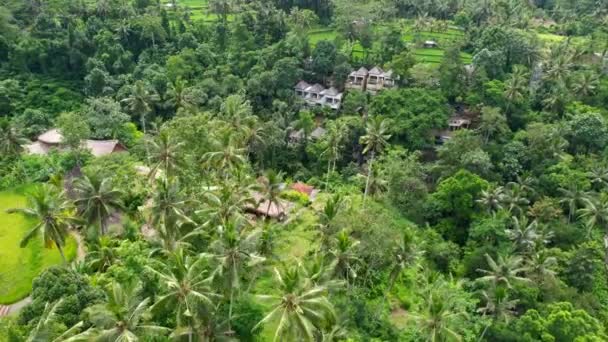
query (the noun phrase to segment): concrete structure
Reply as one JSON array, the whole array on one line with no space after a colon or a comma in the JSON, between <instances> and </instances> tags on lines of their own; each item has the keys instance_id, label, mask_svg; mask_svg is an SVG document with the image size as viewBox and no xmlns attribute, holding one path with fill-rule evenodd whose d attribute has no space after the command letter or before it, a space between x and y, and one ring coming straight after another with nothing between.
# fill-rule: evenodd
<instances>
[{"instance_id":1,"label":"concrete structure","mask_svg":"<svg viewBox=\"0 0 608 342\"><path fill-rule=\"evenodd\" d=\"M367 79L369 72L365 67L361 67L359 70L351 72L346 83L346 88L349 89L365 90Z\"/></svg>"},{"instance_id":2,"label":"concrete structure","mask_svg":"<svg viewBox=\"0 0 608 342\"><path fill-rule=\"evenodd\" d=\"M299 81L294 88L296 96L304 100L307 105L315 107L321 107L326 106L335 110L340 109L343 94L333 87L327 89L320 84L315 84L311 85L304 81Z\"/></svg>"},{"instance_id":3,"label":"concrete structure","mask_svg":"<svg viewBox=\"0 0 608 342\"><path fill-rule=\"evenodd\" d=\"M428 40L424 42L423 45L425 48L436 48L440 45L435 41L431 40Z\"/></svg>"},{"instance_id":4,"label":"concrete structure","mask_svg":"<svg viewBox=\"0 0 608 342\"><path fill-rule=\"evenodd\" d=\"M391 88L395 86L395 81L393 78L393 74L392 70L386 71L386 72L379 67L376 66L369 71L367 79L366 90L374 94L384 89Z\"/></svg>"}]
</instances>

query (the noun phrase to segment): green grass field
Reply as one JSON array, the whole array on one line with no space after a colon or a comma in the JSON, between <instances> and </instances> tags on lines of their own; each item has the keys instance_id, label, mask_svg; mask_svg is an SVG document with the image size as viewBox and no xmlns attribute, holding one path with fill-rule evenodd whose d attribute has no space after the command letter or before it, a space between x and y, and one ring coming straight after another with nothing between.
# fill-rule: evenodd
<instances>
[{"instance_id":1,"label":"green grass field","mask_svg":"<svg viewBox=\"0 0 608 342\"><path fill-rule=\"evenodd\" d=\"M10 208L21 207L25 206L25 197L15 192L0 192L0 304L9 304L17 301L27 296L32 289L32 280L44 269L62 262L59 252L55 249L44 249L41 239L31 242L26 248L20 248L19 244L21 239L32 224L22 216L18 214L7 214L6 210ZM76 241L70 236L65 249L66 256L71 260L76 256Z\"/></svg>"}]
</instances>

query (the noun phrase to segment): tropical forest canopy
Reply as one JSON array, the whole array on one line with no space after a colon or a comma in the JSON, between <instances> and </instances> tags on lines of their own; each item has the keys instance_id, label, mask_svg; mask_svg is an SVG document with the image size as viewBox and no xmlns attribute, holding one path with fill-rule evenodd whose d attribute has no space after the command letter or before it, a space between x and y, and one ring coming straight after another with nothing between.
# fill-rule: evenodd
<instances>
[{"instance_id":1,"label":"tropical forest canopy","mask_svg":"<svg viewBox=\"0 0 608 342\"><path fill-rule=\"evenodd\" d=\"M0 0L0 205L0 254L0 341L504 341L587 342L608 340L608 0Z\"/></svg>"}]
</instances>

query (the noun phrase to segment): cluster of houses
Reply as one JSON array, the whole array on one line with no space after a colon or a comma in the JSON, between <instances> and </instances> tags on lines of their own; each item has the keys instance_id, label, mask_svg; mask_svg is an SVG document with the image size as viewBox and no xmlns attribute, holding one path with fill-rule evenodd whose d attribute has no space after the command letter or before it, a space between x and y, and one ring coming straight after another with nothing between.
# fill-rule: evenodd
<instances>
[{"instance_id":1,"label":"cluster of houses","mask_svg":"<svg viewBox=\"0 0 608 342\"><path fill-rule=\"evenodd\" d=\"M44 155L48 154L52 149L61 150L66 148L63 136L58 129L52 129L38 136L36 141L24 146L25 150L30 154ZM81 142L82 147L90 151L93 156L97 157L119 152L126 151L126 148L117 140L92 140L88 139Z\"/></svg>"},{"instance_id":2,"label":"cluster of houses","mask_svg":"<svg viewBox=\"0 0 608 342\"><path fill-rule=\"evenodd\" d=\"M385 71L381 68L377 66L369 70L364 67L350 73L345 86L348 89L353 89L371 92L369 93L375 94L382 90L392 88L396 86L395 78L392 70Z\"/></svg>"},{"instance_id":3,"label":"cluster of houses","mask_svg":"<svg viewBox=\"0 0 608 342\"><path fill-rule=\"evenodd\" d=\"M392 70L385 71L381 68L376 66L370 70L363 67L350 73L347 81L345 85L345 89L354 89L368 92L375 94L382 90L395 87L396 83ZM336 110L340 109L343 93L333 87L327 88L318 83L310 84L302 80L296 84L294 88L296 96L302 99L308 106L327 107Z\"/></svg>"},{"instance_id":4,"label":"cluster of houses","mask_svg":"<svg viewBox=\"0 0 608 342\"><path fill-rule=\"evenodd\" d=\"M343 94L333 87L327 89L320 84L316 83L311 85L302 80L297 83L295 87L295 91L296 95L305 101L309 106L326 106L336 110L340 108Z\"/></svg>"}]
</instances>

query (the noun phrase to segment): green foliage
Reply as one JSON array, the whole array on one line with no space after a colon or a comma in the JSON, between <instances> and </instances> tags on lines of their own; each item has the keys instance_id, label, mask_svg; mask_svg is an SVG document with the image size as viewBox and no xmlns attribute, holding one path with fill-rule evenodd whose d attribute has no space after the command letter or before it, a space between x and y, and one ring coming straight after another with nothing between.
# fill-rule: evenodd
<instances>
[{"instance_id":1,"label":"green foliage","mask_svg":"<svg viewBox=\"0 0 608 342\"><path fill-rule=\"evenodd\" d=\"M391 129L396 138L412 148L420 148L431 142L432 136L428 133L435 128L441 128L445 126L448 118L448 110L446 100L438 91L428 90L420 88L406 88L408 89L391 90L387 90L374 97L370 105L370 113L374 115L382 115L392 120Z\"/></svg>"},{"instance_id":2,"label":"green foliage","mask_svg":"<svg viewBox=\"0 0 608 342\"><path fill-rule=\"evenodd\" d=\"M63 323L66 327L70 327L80 321L80 316L82 312L86 307L101 301L103 297L103 292L96 288L90 285L86 277L74 271L64 267L51 267L34 280L32 294L32 304L28 306L20 313L19 318L20 322L25 323L35 322L44 309L46 303L57 301L59 299L63 299L63 303L58 311L58 317L57 321Z\"/></svg>"}]
</instances>

